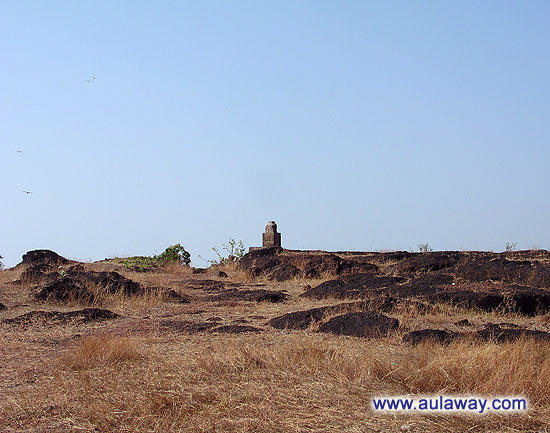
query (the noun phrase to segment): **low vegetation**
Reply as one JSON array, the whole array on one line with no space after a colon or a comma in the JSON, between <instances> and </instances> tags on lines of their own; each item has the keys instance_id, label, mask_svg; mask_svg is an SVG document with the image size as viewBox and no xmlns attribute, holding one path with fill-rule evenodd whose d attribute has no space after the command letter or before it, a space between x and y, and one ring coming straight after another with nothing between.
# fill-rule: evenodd
<instances>
[{"instance_id":1,"label":"low vegetation","mask_svg":"<svg viewBox=\"0 0 550 433\"><path fill-rule=\"evenodd\" d=\"M231 264L236 262L243 257L246 252L246 248L241 240L237 241L230 237L228 243L222 243L221 249L217 247L212 247L212 251L218 256L214 259L205 259L200 257L212 266L221 266Z\"/></svg>"},{"instance_id":2,"label":"low vegetation","mask_svg":"<svg viewBox=\"0 0 550 433\"><path fill-rule=\"evenodd\" d=\"M185 249L180 243L167 247L165 251L160 255L148 256L135 256L123 258L115 258L110 260L119 264L128 269L140 272L155 270L164 266L174 264L182 266L189 266L191 262L191 256Z\"/></svg>"},{"instance_id":3,"label":"low vegetation","mask_svg":"<svg viewBox=\"0 0 550 433\"><path fill-rule=\"evenodd\" d=\"M96 335L83 338L78 342L76 346L63 360L68 367L75 370L85 370L100 367L109 367L127 361L139 359L141 355L140 351L137 347L135 339L124 337L105 335Z\"/></svg>"}]
</instances>

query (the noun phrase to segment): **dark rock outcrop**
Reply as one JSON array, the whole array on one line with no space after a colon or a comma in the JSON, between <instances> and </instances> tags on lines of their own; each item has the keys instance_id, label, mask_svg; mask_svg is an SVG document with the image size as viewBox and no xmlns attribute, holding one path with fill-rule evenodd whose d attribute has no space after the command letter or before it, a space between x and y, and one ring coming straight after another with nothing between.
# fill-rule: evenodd
<instances>
[{"instance_id":1,"label":"dark rock outcrop","mask_svg":"<svg viewBox=\"0 0 550 433\"><path fill-rule=\"evenodd\" d=\"M56 267L52 265L45 263L39 263L28 266L21 274L19 282L24 284L45 283L54 281L59 278L59 273L55 271Z\"/></svg>"},{"instance_id":2,"label":"dark rock outcrop","mask_svg":"<svg viewBox=\"0 0 550 433\"><path fill-rule=\"evenodd\" d=\"M355 312L348 313L334 317L321 325L318 330L320 332L367 338L373 338L386 336L392 330L398 328L399 324L398 320L375 312Z\"/></svg>"},{"instance_id":3,"label":"dark rock outcrop","mask_svg":"<svg viewBox=\"0 0 550 433\"><path fill-rule=\"evenodd\" d=\"M211 332L216 333L241 333L256 332L260 332L261 330L260 328L252 327L254 326L240 325L223 325L225 326L220 326L212 329Z\"/></svg>"},{"instance_id":4,"label":"dark rock outcrop","mask_svg":"<svg viewBox=\"0 0 550 433\"><path fill-rule=\"evenodd\" d=\"M457 264L461 257L462 253L453 251L451 252L435 252L417 253L414 255L406 258L393 265L389 266L385 271L389 274L403 276L412 276L422 273L439 271L445 269L451 268Z\"/></svg>"},{"instance_id":5,"label":"dark rock outcrop","mask_svg":"<svg viewBox=\"0 0 550 433\"><path fill-rule=\"evenodd\" d=\"M177 303L181 304L185 304L190 302L189 298L185 296L180 294L174 290L172 289L165 289L166 298L168 301Z\"/></svg>"},{"instance_id":6,"label":"dark rock outcrop","mask_svg":"<svg viewBox=\"0 0 550 433\"><path fill-rule=\"evenodd\" d=\"M0 311L2 311L8 308L4 305L5 304L0 303Z\"/></svg>"},{"instance_id":7,"label":"dark rock outcrop","mask_svg":"<svg viewBox=\"0 0 550 433\"><path fill-rule=\"evenodd\" d=\"M84 282L78 279L70 277L63 278L60 278L44 285L34 294L34 299L42 301L51 301L49 300L64 302L72 301L87 302L92 302L95 297L93 293L89 291Z\"/></svg>"},{"instance_id":8,"label":"dark rock outcrop","mask_svg":"<svg viewBox=\"0 0 550 433\"><path fill-rule=\"evenodd\" d=\"M444 330L428 329L421 329L423 330L418 330L407 333L402 337L402 340L407 343L410 343L414 345L427 341L431 341L443 344L448 344L455 339L461 334L457 333L452 333Z\"/></svg>"},{"instance_id":9,"label":"dark rock outcrop","mask_svg":"<svg viewBox=\"0 0 550 433\"><path fill-rule=\"evenodd\" d=\"M166 320L161 322L160 323L160 327L164 328L179 332L187 333L191 333L202 332L207 331L219 325L215 322L196 322L181 320Z\"/></svg>"},{"instance_id":10,"label":"dark rock outcrop","mask_svg":"<svg viewBox=\"0 0 550 433\"><path fill-rule=\"evenodd\" d=\"M287 251L277 247L254 250L242 257L239 261L238 267L253 277L265 277L272 280L285 281L298 276L305 278L317 278L324 275L335 275L358 273L378 273L378 267L372 263L368 263L362 260L353 260L345 259L333 253L320 252L316 254L305 252Z\"/></svg>"},{"instance_id":11,"label":"dark rock outcrop","mask_svg":"<svg viewBox=\"0 0 550 433\"><path fill-rule=\"evenodd\" d=\"M186 283L186 287L190 289L197 290L203 290L209 292L216 292L224 290L226 283L220 281L212 280L192 280Z\"/></svg>"},{"instance_id":12,"label":"dark rock outcrop","mask_svg":"<svg viewBox=\"0 0 550 433\"><path fill-rule=\"evenodd\" d=\"M50 250L33 250L29 251L22 256L22 261L20 264L28 266L36 265L41 264L45 264L53 266L64 265L72 262Z\"/></svg>"},{"instance_id":13,"label":"dark rock outcrop","mask_svg":"<svg viewBox=\"0 0 550 433\"><path fill-rule=\"evenodd\" d=\"M272 291L263 289L253 290L249 290L229 289L214 295L210 296L206 299L209 301L226 301L230 300L245 301L268 302L277 303L286 301L288 299L288 295L282 291Z\"/></svg>"},{"instance_id":14,"label":"dark rock outcrop","mask_svg":"<svg viewBox=\"0 0 550 433\"><path fill-rule=\"evenodd\" d=\"M460 327L469 326L471 325L470 321L467 319L463 319L456 322L455 321L455 325Z\"/></svg>"},{"instance_id":15,"label":"dark rock outcrop","mask_svg":"<svg viewBox=\"0 0 550 433\"><path fill-rule=\"evenodd\" d=\"M484 341L492 341L500 343L511 342L515 341L519 339L531 338L542 341L550 341L550 333L538 330L534 330L510 328L502 328L489 328L478 331L475 335L478 338Z\"/></svg>"},{"instance_id":16,"label":"dark rock outcrop","mask_svg":"<svg viewBox=\"0 0 550 433\"><path fill-rule=\"evenodd\" d=\"M119 293L131 296L134 295L143 294L144 290L140 285L140 284L127 278L116 272L105 272L85 271L82 266L78 266L67 269L67 275L75 279L77 279L89 285L94 285L109 293Z\"/></svg>"},{"instance_id":17,"label":"dark rock outcrop","mask_svg":"<svg viewBox=\"0 0 550 433\"><path fill-rule=\"evenodd\" d=\"M36 300L74 301L89 302L94 300L94 295L90 287L95 287L109 293L114 294L118 293L130 296L144 293L144 289L137 283L123 276L116 272L104 272L86 271L82 265L77 265L64 270L62 275L58 272L46 274L40 285L35 290L34 296Z\"/></svg>"},{"instance_id":18,"label":"dark rock outcrop","mask_svg":"<svg viewBox=\"0 0 550 433\"><path fill-rule=\"evenodd\" d=\"M38 320L53 322L77 322L82 323L117 318L119 315L108 310L96 308L87 308L85 309L67 312L51 311L32 311L23 315L8 319L6 319L2 322L10 324L27 324L33 321Z\"/></svg>"},{"instance_id":19,"label":"dark rock outcrop","mask_svg":"<svg viewBox=\"0 0 550 433\"><path fill-rule=\"evenodd\" d=\"M499 257L479 257L475 258L467 257L460 261L456 268L456 275L466 280L479 282L488 281L498 281L510 283L526 285L535 288L550 288L550 265L528 260L509 260Z\"/></svg>"},{"instance_id":20,"label":"dark rock outcrop","mask_svg":"<svg viewBox=\"0 0 550 433\"><path fill-rule=\"evenodd\" d=\"M532 316L550 311L550 293L542 290L534 289L523 289L514 291L491 292L457 291L444 291L428 296L429 302L439 302L446 303L464 308L477 309L484 311L489 311L502 310L528 316Z\"/></svg>"},{"instance_id":21,"label":"dark rock outcrop","mask_svg":"<svg viewBox=\"0 0 550 433\"><path fill-rule=\"evenodd\" d=\"M320 299L328 298L347 299L360 299L373 293L378 293L378 289L385 288L396 285L406 280L401 277L380 276L368 274L355 274L357 275L342 276L335 280L326 281L318 286L309 289L299 296Z\"/></svg>"},{"instance_id":22,"label":"dark rock outcrop","mask_svg":"<svg viewBox=\"0 0 550 433\"><path fill-rule=\"evenodd\" d=\"M319 322L326 316L334 314L340 314L356 310L361 310L364 304L359 302L354 302L316 308L308 310L289 313L276 317L270 320L269 323L272 327L279 329L307 329L313 322Z\"/></svg>"},{"instance_id":23,"label":"dark rock outcrop","mask_svg":"<svg viewBox=\"0 0 550 433\"><path fill-rule=\"evenodd\" d=\"M491 324L483 329L473 332L469 332L463 333L432 329L426 329L409 332L402 337L403 341L415 345L425 341L431 341L443 344L448 344L454 341L462 338L467 339L500 343L512 342L521 339L534 339L540 341L550 341L550 333L537 330L522 329L507 327L503 327L497 324Z\"/></svg>"}]
</instances>

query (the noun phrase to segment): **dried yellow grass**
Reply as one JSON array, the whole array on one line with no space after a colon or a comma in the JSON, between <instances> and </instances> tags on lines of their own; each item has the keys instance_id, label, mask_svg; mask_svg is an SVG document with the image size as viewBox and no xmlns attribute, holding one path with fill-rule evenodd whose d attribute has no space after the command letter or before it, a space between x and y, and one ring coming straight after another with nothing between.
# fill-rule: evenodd
<instances>
[{"instance_id":1,"label":"dried yellow grass","mask_svg":"<svg viewBox=\"0 0 550 433\"><path fill-rule=\"evenodd\" d=\"M58 406L57 413L48 415L49 424L69 417L85 431L116 432L212 432L397 431L412 421L413 431L480 432L511 432L540 431L550 419L550 345L527 340L503 345L458 342L448 347L426 344L414 347L392 345L384 341L330 337L300 333L280 333L270 337L261 335L192 337L181 341L143 340L136 346L133 341L122 340L123 350L116 349L122 341L110 337L81 341L69 355L72 363L63 358L60 373L34 387L33 395L20 395L13 400L27 413L0 413L0 422L23 425L32 425L45 407ZM442 415L420 416L375 414L370 407L370 399L376 395L439 394L523 395L530 399L532 408L528 413L509 416L474 416Z\"/></svg>"},{"instance_id":2,"label":"dried yellow grass","mask_svg":"<svg viewBox=\"0 0 550 433\"><path fill-rule=\"evenodd\" d=\"M100 367L108 366L127 361L140 359L142 355L137 345L136 339L117 336L101 335L89 336L81 339L73 350L65 356L64 363L71 368L75 370L83 370Z\"/></svg>"}]
</instances>

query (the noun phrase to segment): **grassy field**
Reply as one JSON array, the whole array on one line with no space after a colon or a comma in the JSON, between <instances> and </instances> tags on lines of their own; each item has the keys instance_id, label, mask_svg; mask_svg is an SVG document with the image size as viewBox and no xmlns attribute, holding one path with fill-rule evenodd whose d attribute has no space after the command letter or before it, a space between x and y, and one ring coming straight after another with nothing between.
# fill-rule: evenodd
<instances>
[{"instance_id":1,"label":"grassy field","mask_svg":"<svg viewBox=\"0 0 550 433\"><path fill-rule=\"evenodd\" d=\"M304 290L304 280L278 283L251 280L232 267L225 270L239 288L264 288L288 291L289 301L277 304L236 301L208 302L205 291L192 287L200 279L218 280L211 275L194 275L187 269L171 267L154 272L135 272L122 268L116 270L145 285L171 288L191 298L190 304L167 303L161 296L145 295L131 298L119 295L101 298L100 306L122 315L119 319L85 324L33 321L25 325L0 324L0 431L5 432L405 432L545 432L550 430L550 344L526 340L503 344L459 341L447 346L430 343L411 346L400 341L406 331L432 326L453 330L455 321L466 318L476 327L491 321L504 321L549 331L549 317L528 318L502 314L470 312L441 305L424 314L409 309L388 314L401 322L400 329L384 339L364 339L316 333L314 329L302 331L282 331L271 328L266 321L283 313L339 303L333 299L312 301L297 296ZM420 415L375 413L371 408L372 396L438 394L487 396L520 395L530 399L528 412L503 415ZM0 273L0 301L9 307L0 313L0 320L35 310L72 310L79 305L39 304L30 300L28 288L11 283L18 278L18 271L8 270ZM183 331L163 326L164 321L214 322L221 324L246 324L259 328L262 332L235 334ZM111 269L115 264L87 264L91 268Z\"/></svg>"}]
</instances>

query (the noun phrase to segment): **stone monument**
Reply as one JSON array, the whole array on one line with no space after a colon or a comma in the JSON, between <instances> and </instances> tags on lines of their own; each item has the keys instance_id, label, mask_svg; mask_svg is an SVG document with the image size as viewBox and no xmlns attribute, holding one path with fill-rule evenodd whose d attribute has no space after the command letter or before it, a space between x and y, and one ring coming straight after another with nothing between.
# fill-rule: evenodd
<instances>
[{"instance_id":1,"label":"stone monument","mask_svg":"<svg viewBox=\"0 0 550 433\"><path fill-rule=\"evenodd\" d=\"M273 221L269 221L266 226L265 231L262 236L262 248L273 247L281 247L281 234L277 232L277 224Z\"/></svg>"}]
</instances>

